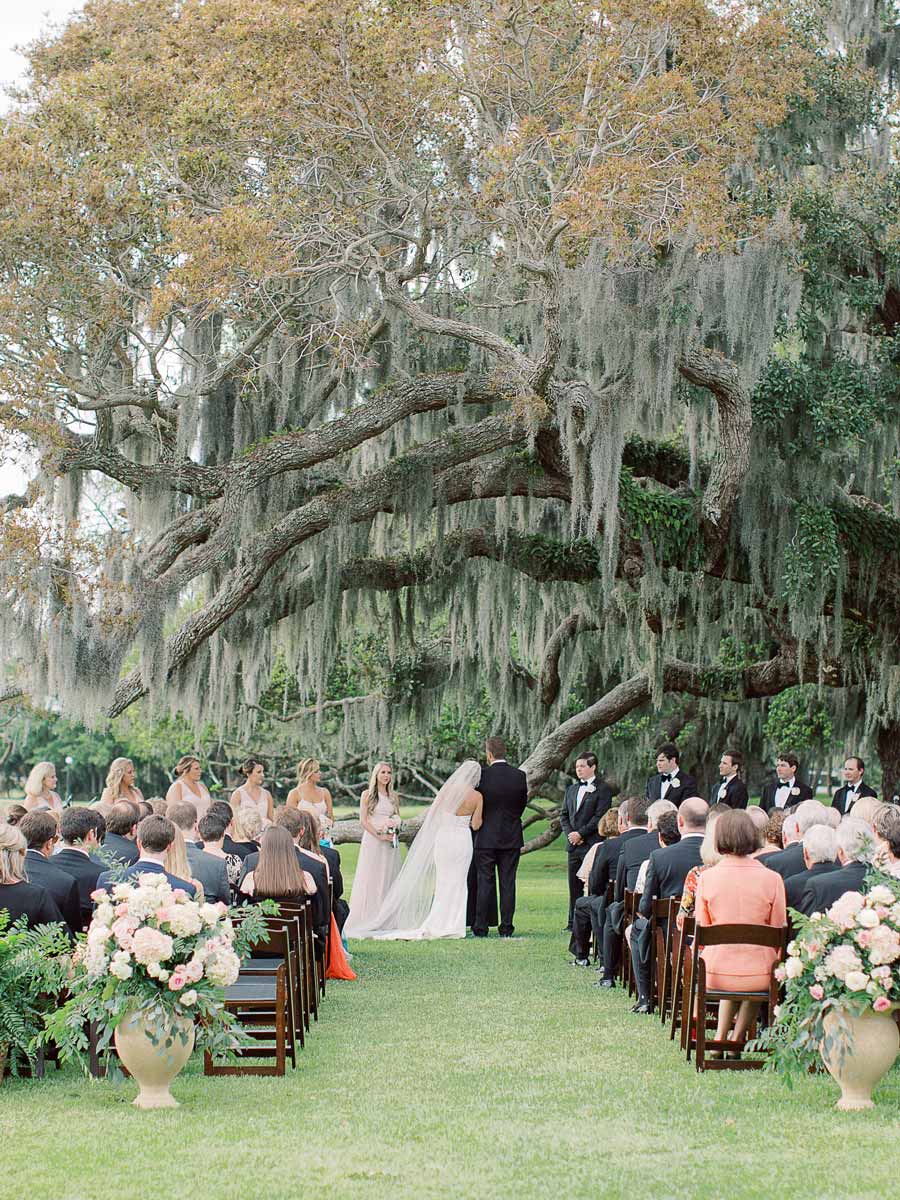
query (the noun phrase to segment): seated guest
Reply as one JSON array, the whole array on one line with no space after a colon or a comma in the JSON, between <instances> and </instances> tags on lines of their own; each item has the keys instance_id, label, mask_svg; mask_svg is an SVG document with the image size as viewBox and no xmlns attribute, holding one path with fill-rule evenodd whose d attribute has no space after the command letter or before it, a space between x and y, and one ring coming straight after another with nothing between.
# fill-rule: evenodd
<instances>
[{"instance_id":1,"label":"seated guest","mask_svg":"<svg viewBox=\"0 0 900 1200\"><path fill-rule=\"evenodd\" d=\"M177 878L183 879L192 883L195 889L196 894L202 895L202 889L200 883L193 875L187 856L187 848L183 833L178 826L174 826L175 832L174 837L167 849L163 865L167 873Z\"/></svg>"},{"instance_id":2,"label":"seated guest","mask_svg":"<svg viewBox=\"0 0 900 1200\"><path fill-rule=\"evenodd\" d=\"M592 932L598 948L602 938L602 930L605 913L607 886L615 872L618 850L619 834L628 829L626 800L621 805L606 812L598 823L598 831L602 838L592 850L592 861L588 869L586 894L576 900L573 918L573 930L568 949L574 956L573 966L589 967L589 949Z\"/></svg>"},{"instance_id":3,"label":"seated guest","mask_svg":"<svg viewBox=\"0 0 900 1200\"><path fill-rule=\"evenodd\" d=\"M598 833L597 841L590 847L579 869L578 876L582 884L582 897L587 894L587 887L595 857L602 844L610 838L618 835L618 808L608 809L599 820L597 829Z\"/></svg>"},{"instance_id":4,"label":"seated guest","mask_svg":"<svg viewBox=\"0 0 900 1200\"><path fill-rule=\"evenodd\" d=\"M75 934L82 930L82 919L79 893L76 879L57 866L52 857L54 846L58 840L58 826L56 817L50 811L36 809L27 814L18 827L27 842L25 866L29 882L43 888L51 895L71 932Z\"/></svg>"},{"instance_id":5,"label":"seated guest","mask_svg":"<svg viewBox=\"0 0 900 1200\"><path fill-rule=\"evenodd\" d=\"M232 835L225 839L224 846L226 853L232 853L237 854L244 860L259 850L259 838L262 830L263 818L256 808L244 807L236 811L232 808Z\"/></svg>"},{"instance_id":6,"label":"seated guest","mask_svg":"<svg viewBox=\"0 0 900 1200\"><path fill-rule=\"evenodd\" d=\"M894 804L885 804L875 818L874 831L879 853L876 858L876 865L887 874L900 879L900 811Z\"/></svg>"},{"instance_id":7,"label":"seated guest","mask_svg":"<svg viewBox=\"0 0 900 1200\"><path fill-rule=\"evenodd\" d=\"M20 829L3 821L0 825L0 911L7 910L10 925L24 915L29 929L42 924L63 923L63 917L52 896L44 887L28 882L25 863L27 843Z\"/></svg>"},{"instance_id":8,"label":"seated guest","mask_svg":"<svg viewBox=\"0 0 900 1200\"><path fill-rule=\"evenodd\" d=\"M786 881L786 901L788 908L802 912L809 916L801 907L804 892L809 881L820 876L839 869L837 858L837 835L835 830L826 825L815 825L807 831L803 839L803 851L806 870L791 876Z\"/></svg>"},{"instance_id":9,"label":"seated guest","mask_svg":"<svg viewBox=\"0 0 900 1200\"><path fill-rule=\"evenodd\" d=\"M681 837L678 821L678 813L676 809L659 813L655 825L659 847L668 847L678 843ZM641 864L635 884L634 891L639 895L643 893L651 856L654 851Z\"/></svg>"},{"instance_id":10,"label":"seated guest","mask_svg":"<svg viewBox=\"0 0 900 1200\"><path fill-rule=\"evenodd\" d=\"M783 826L787 816L783 810L774 810L768 814L768 818L764 833L764 844L757 857L764 858L770 854L777 853L785 848L783 838Z\"/></svg>"},{"instance_id":11,"label":"seated guest","mask_svg":"<svg viewBox=\"0 0 900 1200\"><path fill-rule=\"evenodd\" d=\"M825 816L829 827L835 830L839 827L842 819L841 814L833 807L825 807Z\"/></svg>"},{"instance_id":12,"label":"seated guest","mask_svg":"<svg viewBox=\"0 0 900 1200\"><path fill-rule=\"evenodd\" d=\"M300 867L312 877L316 885L313 907L313 923L316 934L323 940L327 937L331 916L329 909L329 883L327 866L319 858L308 853L299 846L298 841L305 824L303 818L308 815L297 809L281 808L278 814L278 827L286 829L294 842L295 852ZM245 858L239 887L246 875L253 871L259 858L259 852L254 852ZM241 815L246 810L239 810Z\"/></svg>"},{"instance_id":13,"label":"seated guest","mask_svg":"<svg viewBox=\"0 0 900 1200\"><path fill-rule=\"evenodd\" d=\"M752 806L746 810L754 824L757 831L759 844L753 856L758 858L767 852L765 837L769 819L768 814L758 806Z\"/></svg>"},{"instance_id":14,"label":"seated guest","mask_svg":"<svg viewBox=\"0 0 900 1200\"><path fill-rule=\"evenodd\" d=\"M885 805L875 797L863 796L852 806L851 816L866 823L870 830L874 831L875 819Z\"/></svg>"},{"instance_id":15,"label":"seated guest","mask_svg":"<svg viewBox=\"0 0 900 1200\"><path fill-rule=\"evenodd\" d=\"M720 861L721 857L717 847L715 836L715 827L723 813L731 810L726 807L715 805L708 813L703 836L700 846L700 864L691 867L686 876L678 913L676 917L676 924L679 930L683 928L684 920L695 916L696 891L700 875L704 870Z\"/></svg>"},{"instance_id":16,"label":"seated guest","mask_svg":"<svg viewBox=\"0 0 900 1200\"><path fill-rule=\"evenodd\" d=\"M776 809L784 809L813 798L813 790L806 784L796 779L800 760L794 751L788 751L779 754L776 759L776 779L769 782L763 787L759 807L766 813Z\"/></svg>"},{"instance_id":17,"label":"seated guest","mask_svg":"<svg viewBox=\"0 0 900 1200\"><path fill-rule=\"evenodd\" d=\"M228 823L220 813L211 809L198 821L198 829L203 842L204 852L220 860L224 863L230 887L236 888L242 869L243 860L239 856L227 854L224 849L224 840Z\"/></svg>"},{"instance_id":18,"label":"seated guest","mask_svg":"<svg viewBox=\"0 0 900 1200\"><path fill-rule=\"evenodd\" d=\"M765 856L760 859L766 867L780 875L785 879L806 869L803 857L803 847L802 840L807 831L815 825L829 825L829 820L825 815L825 807L816 800L807 800L799 804L794 812L788 815L783 826L783 834L785 849L779 853Z\"/></svg>"},{"instance_id":19,"label":"seated guest","mask_svg":"<svg viewBox=\"0 0 900 1200\"><path fill-rule=\"evenodd\" d=\"M332 911L339 928L341 930L349 914L349 906L343 899L343 884L340 855L335 847L321 844L321 830L317 816L307 810L299 809L303 822L297 837L297 845L313 857L318 859L326 865L332 890Z\"/></svg>"},{"instance_id":20,"label":"seated guest","mask_svg":"<svg viewBox=\"0 0 900 1200\"><path fill-rule=\"evenodd\" d=\"M165 816L168 805L165 799L161 797L152 797L148 800L140 802L139 806L141 810L141 820L146 815L156 815Z\"/></svg>"},{"instance_id":21,"label":"seated guest","mask_svg":"<svg viewBox=\"0 0 900 1200\"><path fill-rule=\"evenodd\" d=\"M860 756L850 755L844 762L842 770L843 785L833 794L832 807L842 816L847 815L851 812L858 801L865 797L876 798L876 791L863 781L865 765Z\"/></svg>"},{"instance_id":22,"label":"seated guest","mask_svg":"<svg viewBox=\"0 0 900 1200\"><path fill-rule=\"evenodd\" d=\"M27 815L28 811L22 804L14 804L9 807L6 816L6 820L8 824L15 826Z\"/></svg>"},{"instance_id":23,"label":"seated guest","mask_svg":"<svg viewBox=\"0 0 900 1200\"><path fill-rule=\"evenodd\" d=\"M869 860L874 852L874 836L869 826L854 815L843 819L836 835L838 859L842 867L838 870L819 875L807 882L798 905L798 910L808 915L817 912L825 912L840 896L849 891L862 891L865 878L870 868Z\"/></svg>"},{"instance_id":24,"label":"seated guest","mask_svg":"<svg viewBox=\"0 0 900 1200\"><path fill-rule=\"evenodd\" d=\"M103 872L98 881L98 886L110 891L118 881L136 883L141 874L165 874L172 888L185 890L192 898L198 893L193 882L182 876L176 876L166 869L167 854L176 837L177 831L173 823L166 818L152 814L143 818L138 825L136 839L138 850L138 860L126 869L120 880L113 877L113 872Z\"/></svg>"},{"instance_id":25,"label":"seated guest","mask_svg":"<svg viewBox=\"0 0 900 1200\"><path fill-rule=\"evenodd\" d=\"M208 901L229 904L231 900L231 891L224 854L220 857L207 854L200 843L197 809L193 802L182 799L169 802L167 816L181 833L185 843L187 861L192 879L202 885L205 897Z\"/></svg>"},{"instance_id":26,"label":"seated guest","mask_svg":"<svg viewBox=\"0 0 900 1200\"><path fill-rule=\"evenodd\" d=\"M99 845L97 813L88 807L71 807L64 810L59 822L60 848L53 857L53 864L76 879L78 885L82 922L84 929L90 924L93 908L92 893L97 888L98 880L105 869L104 865L91 857L91 852L97 850Z\"/></svg>"},{"instance_id":27,"label":"seated guest","mask_svg":"<svg viewBox=\"0 0 900 1200\"><path fill-rule=\"evenodd\" d=\"M784 880L751 857L758 844L756 830L746 813L737 811L719 818L715 828L716 844L722 860L700 875L696 895L696 919L698 928L727 924L749 924L783 928L786 923ZM702 951L708 988L722 991L762 991L768 988L776 955L774 948L748 945L708 946ZM720 1004L715 1040L726 1040L734 1024L733 1040L743 1042L758 1007L755 1001L742 1001L737 1012L734 1001L722 1000Z\"/></svg>"},{"instance_id":28,"label":"seated guest","mask_svg":"<svg viewBox=\"0 0 900 1200\"><path fill-rule=\"evenodd\" d=\"M140 815L138 807L129 801L117 801L110 809L106 817L106 833L103 844L104 849L113 854L124 866L128 866L137 860L136 831Z\"/></svg>"},{"instance_id":29,"label":"seated guest","mask_svg":"<svg viewBox=\"0 0 900 1200\"><path fill-rule=\"evenodd\" d=\"M672 814L663 814L659 821L661 847L649 856L646 876L636 919L632 928L631 949L638 996L633 1011L641 1014L650 1012L650 965L652 950L650 943L650 923L654 901L683 895L685 881L690 870L701 865L700 854L708 811L708 804L697 796L683 800L677 814L677 831L680 836L679 840L666 838L664 830Z\"/></svg>"},{"instance_id":30,"label":"seated guest","mask_svg":"<svg viewBox=\"0 0 900 1200\"><path fill-rule=\"evenodd\" d=\"M260 850L253 868L245 873L240 885L241 893L256 899L298 899L315 893L316 887L315 881L310 874L302 869L298 863L293 839L287 829L279 826L272 826L263 833L260 842Z\"/></svg>"}]
</instances>

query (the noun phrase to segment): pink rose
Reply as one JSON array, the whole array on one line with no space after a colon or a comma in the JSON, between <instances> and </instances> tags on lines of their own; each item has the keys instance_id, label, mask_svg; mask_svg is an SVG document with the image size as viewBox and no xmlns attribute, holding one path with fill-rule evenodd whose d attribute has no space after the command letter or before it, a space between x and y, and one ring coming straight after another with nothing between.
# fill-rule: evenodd
<instances>
[{"instance_id":1,"label":"pink rose","mask_svg":"<svg viewBox=\"0 0 900 1200\"><path fill-rule=\"evenodd\" d=\"M824 998L824 989L821 984L814 984L809 989L810 994L813 999L820 1001Z\"/></svg>"},{"instance_id":2,"label":"pink rose","mask_svg":"<svg viewBox=\"0 0 900 1200\"><path fill-rule=\"evenodd\" d=\"M168 982L169 989L173 991L178 991L184 988L187 981L182 971L178 970L172 972Z\"/></svg>"},{"instance_id":3,"label":"pink rose","mask_svg":"<svg viewBox=\"0 0 900 1200\"><path fill-rule=\"evenodd\" d=\"M873 1006L874 1011L881 1013L889 1010L891 1006L891 1003L888 998L884 996L880 996L874 1001Z\"/></svg>"},{"instance_id":4,"label":"pink rose","mask_svg":"<svg viewBox=\"0 0 900 1200\"><path fill-rule=\"evenodd\" d=\"M155 912L155 919L161 924L171 921L173 914L172 908L167 906L162 906Z\"/></svg>"},{"instance_id":5,"label":"pink rose","mask_svg":"<svg viewBox=\"0 0 900 1200\"><path fill-rule=\"evenodd\" d=\"M118 917L127 916L129 911L128 902L120 902L115 908L115 915Z\"/></svg>"},{"instance_id":6,"label":"pink rose","mask_svg":"<svg viewBox=\"0 0 900 1200\"><path fill-rule=\"evenodd\" d=\"M183 888L178 888L173 891L173 897L176 903L184 903L188 898L188 894Z\"/></svg>"},{"instance_id":7,"label":"pink rose","mask_svg":"<svg viewBox=\"0 0 900 1200\"><path fill-rule=\"evenodd\" d=\"M91 892L90 895L91 900L96 903L103 899L108 899L108 894L105 889L99 888Z\"/></svg>"}]
</instances>

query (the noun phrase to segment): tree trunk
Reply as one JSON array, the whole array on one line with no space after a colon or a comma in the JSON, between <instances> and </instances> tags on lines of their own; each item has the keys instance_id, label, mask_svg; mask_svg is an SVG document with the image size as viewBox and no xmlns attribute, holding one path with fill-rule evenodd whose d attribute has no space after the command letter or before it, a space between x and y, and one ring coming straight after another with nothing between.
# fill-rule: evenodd
<instances>
[{"instance_id":1,"label":"tree trunk","mask_svg":"<svg viewBox=\"0 0 900 1200\"><path fill-rule=\"evenodd\" d=\"M882 800L897 803L900 798L900 721L880 728L877 737L877 750L882 770Z\"/></svg>"}]
</instances>

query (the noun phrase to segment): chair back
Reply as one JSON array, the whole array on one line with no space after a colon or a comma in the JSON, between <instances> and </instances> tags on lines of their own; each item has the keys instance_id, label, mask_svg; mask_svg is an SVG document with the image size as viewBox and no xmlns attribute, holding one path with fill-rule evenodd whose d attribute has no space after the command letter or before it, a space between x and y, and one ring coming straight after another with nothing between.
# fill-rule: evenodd
<instances>
[{"instance_id":1,"label":"chair back","mask_svg":"<svg viewBox=\"0 0 900 1200\"><path fill-rule=\"evenodd\" d=\"M741 945L769 947L778 950L784 950L787 940L787 926L777 927L752 924L723 924L710 926L696 926L695 931L695 956L704 946L729 945Z\"/></svg>"}]
</instances>

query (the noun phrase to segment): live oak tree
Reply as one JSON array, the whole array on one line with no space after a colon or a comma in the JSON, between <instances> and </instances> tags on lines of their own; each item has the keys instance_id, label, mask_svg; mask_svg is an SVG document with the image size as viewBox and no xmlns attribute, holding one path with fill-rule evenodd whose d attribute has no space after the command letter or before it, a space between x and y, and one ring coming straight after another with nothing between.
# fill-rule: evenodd
<instances>
[{"instance_id":1,"label":"live oak tree","mask_svg":"<svg viewBox=\"0 0 900 1200\"><path fill-rule=\"evenodd\" d=\"M377 639L385 677L373 693L339 704L344 744L379 746L404 711L423 727L449 698L464 706L487 688L497 720L532 748L525 763L533 792L591 737L678 694L716 730L763 728L766 699L801 683L829 690L840 729L877 739L888 791L900 785L897 466L898 179L887 151L896 45L893 3L672 0L382 0L89 0L82 15L31 48L31 77L0 129L0 417L6 446L40 453L42 468L24 497L7 498L2 516L2 634L9 688L92 721L141 701L202 721L252 716L277 660L286 666L315 722L331 670L365 637Z\"/></svg>"}]
</instances>

